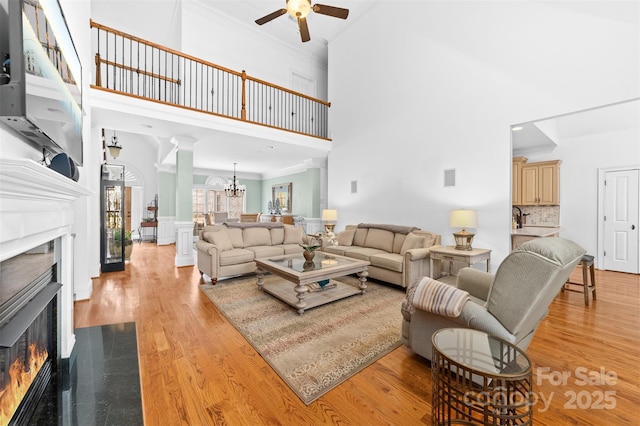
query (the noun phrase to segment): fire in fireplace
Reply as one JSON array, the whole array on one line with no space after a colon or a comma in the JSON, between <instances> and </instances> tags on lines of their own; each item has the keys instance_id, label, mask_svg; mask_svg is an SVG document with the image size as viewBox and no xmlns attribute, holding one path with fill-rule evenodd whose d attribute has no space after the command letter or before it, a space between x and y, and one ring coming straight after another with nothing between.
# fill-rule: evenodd
<instances>
[{"instance_id":1,"label":"fire in fireplace","mask_svg":"<svg viewBox=\"0 0 640 426\"><path fill-rule=\"evenodd\" d=\"M43 393L52 377L56 373L59 363L57 339L58 319L57 294L61 285L53 282L57 274L57 264L52 262L56 257L52 254L55 246L53 241L0 263L0 283L3 290L0 295L0 425L27 423L32 416ZM6 289L12 289L10 293Z\"/></svg>"},{"instance_id":2,"label":"fire in fireplace","mask_svg":"<svg viewBox=\"0 0 640 426\"><path fill-rule=\"evenodd\" d=\"M0 398L0 424L8 424L18 409L23 399L27 396L32 385L36 380L41 369L49 359L49 350L50 346L48 328L48 313L45 309L29 327L12 347L0 349Z\"/></svg>"}]
</instances>

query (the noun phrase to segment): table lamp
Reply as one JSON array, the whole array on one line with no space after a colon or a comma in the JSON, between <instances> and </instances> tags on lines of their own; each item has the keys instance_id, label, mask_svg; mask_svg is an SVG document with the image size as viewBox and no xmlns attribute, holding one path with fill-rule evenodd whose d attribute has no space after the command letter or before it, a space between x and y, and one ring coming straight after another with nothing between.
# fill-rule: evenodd
<instances>
[{"instance_id":1,"label":"table lamp","mask_svg":"<svg viewBox=\"0 0 640 426\"><path fill-rule=\"evenodd\" d=\"M464 209L452 210L450 216L450 221L449 226L455 228L462 228L462 230L453 234L456 244L456 250L472 250L471 242L475 234L467 232L466 228L478 228L477 214L476 210Z\"/></svg>"},{"instance_id":2,"label":"table lamp","mask_svg":"<svg viewBox=\"0 0 640 426\"><path fill-rule=\"evenodd\" d=\"M335 222L337 219L337 210L333 209L324 209L322 212L322 218L321 218L325 223L325 232L330 233L328 232L333 232L335 226Z\"/></svg>"}]
</instances>

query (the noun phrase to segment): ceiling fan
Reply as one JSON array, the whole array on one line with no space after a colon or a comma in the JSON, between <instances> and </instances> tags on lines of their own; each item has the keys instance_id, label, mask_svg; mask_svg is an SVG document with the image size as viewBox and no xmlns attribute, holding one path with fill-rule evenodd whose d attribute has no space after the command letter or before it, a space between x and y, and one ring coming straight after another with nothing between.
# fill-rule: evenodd
<instances>
[{"instance_id":1,"label":"ceiling fan","mask_svg":"<svg viewBox=\"0 0 640 426\"><path fill-rule=\"evenodd\" d=\"M292 17L297 19L302 42L306 42L310 40L310 36L308 26L306 21L306 17L312 10L317 13L342 19L346 19L349 13L348 9L319 4L311 5L311 0L286 0L287 6L254 21L260 26L288 12Z\"/></svg>"}]
</instances>

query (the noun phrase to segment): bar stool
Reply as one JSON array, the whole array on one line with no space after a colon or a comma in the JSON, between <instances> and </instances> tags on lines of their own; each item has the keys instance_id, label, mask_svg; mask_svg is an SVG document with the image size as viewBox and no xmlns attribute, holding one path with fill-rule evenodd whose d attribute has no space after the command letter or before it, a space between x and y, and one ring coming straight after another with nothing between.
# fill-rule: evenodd
<instances>
[{"instance_id":1,"label":"bar stool","mask_svg":"<svg viewBox=\"0 0 640 426\"><path fill-rule=\"evenodd\" d=\"M570 290L572 289L566 288L566 284L578 285L583 287L585 306L589 306L589 293L592 292L594 301L596 298L596 287L594 265L594 256L584 254L580 262L577 266L582 266L583 283L579 283L567 281L563 287L563 291L564 289ZM589 284L588 279L588 270L590 274L591 284Z\"/></svg>"}]
</instances>

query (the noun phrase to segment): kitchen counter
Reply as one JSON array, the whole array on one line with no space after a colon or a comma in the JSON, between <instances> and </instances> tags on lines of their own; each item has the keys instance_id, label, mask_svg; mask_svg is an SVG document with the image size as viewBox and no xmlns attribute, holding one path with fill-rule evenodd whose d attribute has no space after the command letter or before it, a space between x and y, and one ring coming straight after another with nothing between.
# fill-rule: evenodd
<instances>
[{"instance_id":1,"label":"kitchen counter","mask_svg":"<svg viewBox=\"0 0 640 426\"><path fill-rule=\"evenodd\" d=\"M536 238L549 237L553 237L558 236L559 232L563 230L559 227L531 226L526 226L519 229L512 229L511 235L512 249L514 249L523 243L532 239Z\"/></svg>"},{"instance_id":2,"label":"kitchen counter","mask_svg":"<svg viewBox=\"0 0 640 426\"><path fill-rule=\"evenodd\" d=\"M531 226L526 226L519 229L512 229L511 235L514 236L544 237L552 236L558 233L563 230L559 227L553 227Z\"/></svg>"}]
</instances>

